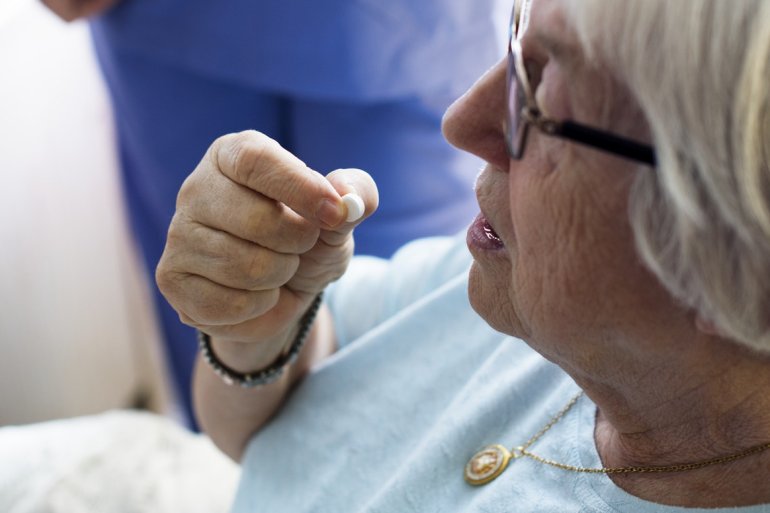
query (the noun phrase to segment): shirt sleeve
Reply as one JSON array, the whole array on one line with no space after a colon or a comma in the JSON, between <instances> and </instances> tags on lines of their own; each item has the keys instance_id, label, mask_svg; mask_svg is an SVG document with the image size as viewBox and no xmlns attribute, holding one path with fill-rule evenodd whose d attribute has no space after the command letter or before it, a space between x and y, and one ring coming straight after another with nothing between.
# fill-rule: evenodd
<instances>
[{"instance_id":1,"label":"shirt sleeve","mask_svg":"<svg viewBox=\"0 0 770 513\"><path fill-rule=\"evenodd\" d=\"M464 236L434 237L417 240L404 246L389 260L365 256L355 257L344 276L329 287L325 299L333 314L338 345L341 348L428 294L460 275L466 275L472 260L464 241Z\"/></svg>"}]
</instances>

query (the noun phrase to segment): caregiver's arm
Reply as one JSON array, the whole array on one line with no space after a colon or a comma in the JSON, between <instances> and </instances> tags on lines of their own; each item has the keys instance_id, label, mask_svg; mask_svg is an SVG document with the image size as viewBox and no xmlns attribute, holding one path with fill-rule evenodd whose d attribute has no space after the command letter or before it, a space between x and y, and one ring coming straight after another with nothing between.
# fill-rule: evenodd
<instances>
[{"instance_id":1,"label":"caregiver's arm","mask_svg":"<svg viewBox=\"0 0 770 513\"><path fill-rule=\"evenodd\" d=\"M99 14L123 0L42 0L42 3L62 19L69 22L74 20Z\"/></svg>"},{"instance_id":2,"label":"caregiver's arm","mask_svg":"<svg viewBox=\"0 0 770 513\"><path fill-rule=\"evenodd\" d=\"M315 298L327 285L343 274L353 253L352 228L359 222L345 223L346 210L340 196L354 191L365 200L365 218L377 208L377 189L370 177L360 170L338 170L323 178L267 136L254 132L243 132L218 139L181 188L163 256L156 271L158 286L184 322L210 335L214 354L228 367L243 373L267 368L281 356L297 335L299 322ZM250 436L264 424L282 403L293 385L313 364L335 351L334 331L328 311L322 307L298 360L274 383L252 389L226 385L205 363L199 361L194 380L195 409L202 427L223 451L238 461Z\"/></svg>"}]
</instances>

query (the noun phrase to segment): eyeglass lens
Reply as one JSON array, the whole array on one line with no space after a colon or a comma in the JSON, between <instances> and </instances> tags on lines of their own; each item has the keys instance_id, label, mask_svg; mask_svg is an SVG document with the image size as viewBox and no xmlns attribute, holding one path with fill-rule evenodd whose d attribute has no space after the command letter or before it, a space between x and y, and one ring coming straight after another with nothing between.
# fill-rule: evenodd
<instances>
[{"instance_id":1,"label":"eyeglass lens","mask_svg":"<svg viewBox=\"0 0 770 513\"><path fill-rule=\"evenodd\" d=\"M519 82L519 77L516 70L514 47L518 47L518 36L522 18L523 0L514 0L509 28L508 58L506 83L507 117L506 138L510 155L513 159L520 159L522 155L528 127L527 123L521 123L521 117L522 111L526 104L526 99L524 95L524 89Z\"/></svg>"}]
</instances>

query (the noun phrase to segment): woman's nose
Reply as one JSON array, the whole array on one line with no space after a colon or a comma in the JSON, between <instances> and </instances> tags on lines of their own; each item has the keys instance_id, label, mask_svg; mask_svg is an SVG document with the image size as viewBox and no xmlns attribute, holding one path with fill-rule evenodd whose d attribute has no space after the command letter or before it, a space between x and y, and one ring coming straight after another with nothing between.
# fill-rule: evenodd
<instances>
[{"instance_id":1,"label":"woman's nose","mask_svg":"<svg viewBox=\"0 0 770 513\"><path fill-rule=\"evenodd\" d=\"M453 145L477 156L503 171L508 169L509 158L505 141L505 125L506 110L505 106L506 84L506 59L502 59L476 82L466 93L452 104L444 115L442 127L445 138Z\"/></svg>"}]
</instances>

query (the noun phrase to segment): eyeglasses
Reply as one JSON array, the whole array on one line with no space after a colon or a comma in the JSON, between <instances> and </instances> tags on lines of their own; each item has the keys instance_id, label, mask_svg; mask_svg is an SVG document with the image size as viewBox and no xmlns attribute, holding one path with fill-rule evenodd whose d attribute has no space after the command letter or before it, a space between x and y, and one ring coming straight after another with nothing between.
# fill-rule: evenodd
<instances>
[{"instance_id":1,"label":"eyeglasses","mask_svg":"<svg viewBox=\"0 0 770 513\"><path fill-rule=\"evenodd\" d=\"M655 150L652 146L641 143L601 130L568 120L558 121L546 117L538 106L528 78L526 68L522 54L521 39L528 25L531 0L514 0L509 33L507 78L507 111L506 140L510 157L519 161L523 156L530 125L534 126L547 135L563 138L652 166L656 164Z\"/></svg>"}]
</instances>

